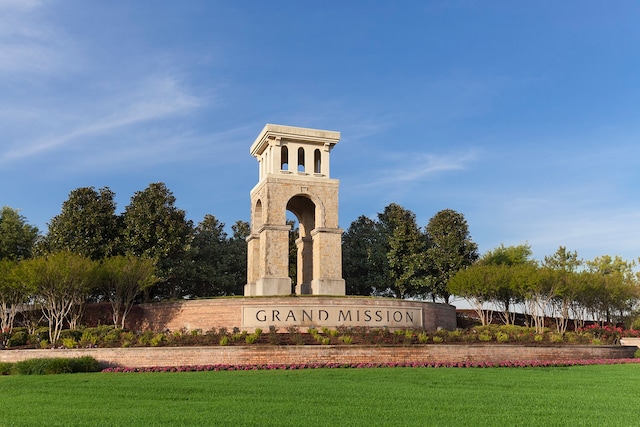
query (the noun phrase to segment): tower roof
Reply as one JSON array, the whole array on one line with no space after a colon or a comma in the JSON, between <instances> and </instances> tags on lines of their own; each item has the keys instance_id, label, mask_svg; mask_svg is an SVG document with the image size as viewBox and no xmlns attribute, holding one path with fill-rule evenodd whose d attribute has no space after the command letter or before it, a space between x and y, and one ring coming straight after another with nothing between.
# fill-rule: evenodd
<instances>
[{"instance_id":1,"label":"tower roof","mask_svg":"<svg viewBox=\"0 0 640 427\"><path fill-rule=\"evenodd\" d=\"M322 145L327 144L332 146L338 143L340 139L340 132L336 131L323 130L307 128L270 124L266 124L251 146L250 151L251 155L257 157L263 152L268 145L269 141L278 137L285 140Z\"/></svg>"}]
</instances>

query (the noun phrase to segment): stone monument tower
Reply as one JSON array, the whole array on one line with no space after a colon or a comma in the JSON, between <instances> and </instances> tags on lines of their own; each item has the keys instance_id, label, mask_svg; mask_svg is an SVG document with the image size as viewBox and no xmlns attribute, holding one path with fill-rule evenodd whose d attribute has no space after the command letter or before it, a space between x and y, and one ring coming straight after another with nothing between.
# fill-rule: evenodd
<instances>
[{"instance_id":1,"label":"stone monument tower","mask_svg":"<svg viewBox=\"0 0 640 427\"><path fill-rule=\"evenodd\" d=\"M339 180L330 178L330 152L340 138L340 132L266 124L250 148L251 155L259 161L259 183L251 190L251 233L248 239L248 270L244 296L288 295L292 293L292 284L288 274L289 268L289 232L291 227L286 223L286 210L292 212L299 221L299 237L297 241L297 281L294 292L299 295L345 295L345 282L342 276L341 238L343 230L338 227L338 196Z\"/></svg>"}]
</instances>

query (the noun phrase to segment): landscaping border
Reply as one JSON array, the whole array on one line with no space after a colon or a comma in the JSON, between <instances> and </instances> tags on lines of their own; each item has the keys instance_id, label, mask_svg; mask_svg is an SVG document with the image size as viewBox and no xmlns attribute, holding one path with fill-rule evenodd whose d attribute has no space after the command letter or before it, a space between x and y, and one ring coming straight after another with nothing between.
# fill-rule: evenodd
<instances>
[{"instance_id":1,"label":"landscaping border","mask_svg":"<svg viewBox=\"0 0 640 427\"><path fill-rule=\"evenodd\" d=\"M160 366L185 366L218 364L241 365L281 364L288 365L320 363L342 363L346 364L379 363L471 362L544 361L611 359L632 358L638 348L634 346L585 346L581 345L547 346L531 346L499 344L461 345L437 344L433 345L390 346L344 345L310 346L232 346L190 347L140 347L124 348L40 349L0 351L0 362L14 362L37 358L68 358L88 356L94 357L104 367L123 367L138 368Z\"/></svg>"}]
</instances>

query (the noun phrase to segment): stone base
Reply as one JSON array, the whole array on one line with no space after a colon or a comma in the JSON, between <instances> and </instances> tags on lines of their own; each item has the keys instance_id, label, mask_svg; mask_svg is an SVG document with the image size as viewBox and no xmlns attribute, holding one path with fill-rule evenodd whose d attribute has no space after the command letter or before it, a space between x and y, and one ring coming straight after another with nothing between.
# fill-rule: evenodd
<instances>
[{"instance_id":1,"label":"stone base","mask_svg":"<svg viewBox=\"0 0 640 427\"><path fill-rule=\"evenodd\" d=\"M251 332L257 328L267 331L271 325L282 330L293 326L305 331L309 326L335 328L340 326L357 327L387 328L391 329L422 328L429 330L440 328L452 330L456 328L456 311L454 306L429 302L411 301L387 298L310 296L275 296L271 297L237 297L141 304L139 317L126 325L131 329L142 330L147 329L163 331L185 329L189 330L198 329L205 331L215 328L225 327L230 330L236 327Z\"/></svg>"},{"instance_id":2,"label":"stone base","mask_svg":"<svg viewBox=\"0 0 640 427\"><path fill-rule=\"evenodd\" d=\"M329 295L344 296L346 292L345 280L341 279L337 280L325 279L315 279L311 281L311 293L314 295Z\"/></svg>"},{"instance_id":3,"label":"stone base","mask_svg":"<svg viewBox=\"0 0 640 427\"><path fill-rule=\"evenodd\" d=\"M255 285L255 296L263 296L286 295L291 295L291 279L287 277L283 278L264 278L258 279Z\"/></svg>"}]
</instances>

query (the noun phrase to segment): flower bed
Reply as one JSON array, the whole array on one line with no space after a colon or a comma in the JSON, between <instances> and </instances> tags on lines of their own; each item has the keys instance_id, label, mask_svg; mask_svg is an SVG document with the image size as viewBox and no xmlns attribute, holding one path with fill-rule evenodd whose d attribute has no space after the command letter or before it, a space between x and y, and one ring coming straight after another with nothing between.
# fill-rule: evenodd
<instances>
[{"instance_id":1,"label":"flower bed","mask_svg":"<svg viewBox=\"0 0 640 427\"><path fill-rule=\"evenodd\" d=\"M259 370L282 370L356 368L388 368L399 367L422 368L518 368L551 367L585 366L590 365L607 365L629 363L640 363L640 358L627 358L625 359L605 359L546 361L542 360L532 361L475 362L471 361L451 362L435 362L385 363L324 363L302 364L271 364L233 365L223 364L184 366L173 367L169 366L161 367L118 367L106 368L101 372L186 372L209 371L236 371Z\"/></svg>"},{"instance_id":2,"label":"flower bed","mask_svg":"<svg viewBox=\"0 0 640 427\"><path fill-rule=\"evenodd\" d=\"M62 338L58 343L49 344L47 328L41 328L29 335L24 328L17 328L4 338L5 348L13 349L44 348L102 348L210 346L297 345L395 345L434 344L477 344L490 343L528 345L618 345L622 337L640 337L640 330L626 330L618 327L593 325L561 334L549 329L537 334L536 329L510 325L489 325L451 331L443 330L432 331L420 329L411 329L391 331L383 328L343 327L335 328L311 327L306 332L295 327L279 330L273 327L266 331L258 329L251 333L235 328L229 331L225 328L213 329L204 332L198 329L190 330L183 329L175 331L128 331L109 326L63 331Z\"/></svg>"}]
</instances>

